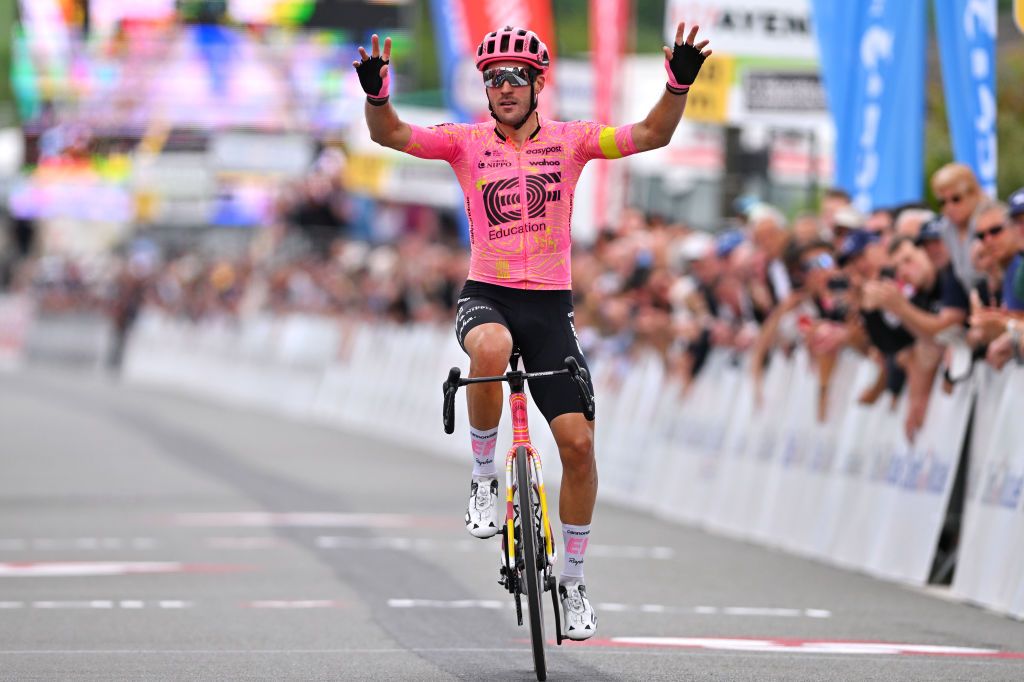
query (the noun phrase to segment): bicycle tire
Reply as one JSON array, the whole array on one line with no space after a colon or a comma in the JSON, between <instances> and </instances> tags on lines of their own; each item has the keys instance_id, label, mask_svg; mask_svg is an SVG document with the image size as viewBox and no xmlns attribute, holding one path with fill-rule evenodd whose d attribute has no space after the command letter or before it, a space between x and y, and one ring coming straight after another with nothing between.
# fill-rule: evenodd
<instances>
[{"instance_id":1,"label":"bicycle tire","mask_svg":"<svg viewBox=\"0 0 1024 682\"><path fill-rule=\"evenodd\" d=\"M531 635L532 650L537 678L543 682L546 678L546 671L543 610L542 609L542 587L537 559L538 553L533 496L527 451L523 445L516 448L517 487L520 507L520 533L522 538L523 560L523 570L525 574L526 596Z\"/></svg>"}]
</instances>

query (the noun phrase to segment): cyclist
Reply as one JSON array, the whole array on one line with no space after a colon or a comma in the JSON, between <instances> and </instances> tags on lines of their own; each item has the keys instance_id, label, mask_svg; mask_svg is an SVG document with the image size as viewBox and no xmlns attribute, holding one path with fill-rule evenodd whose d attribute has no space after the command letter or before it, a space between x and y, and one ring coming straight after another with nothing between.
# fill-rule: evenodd
<instances>
[{"instance_id":1,"label":"cyclist","mask_svg":"<svg viewBox=\"0 0 1024 682\"><path fill-rule=\"evenodd\" d=\"M424 128L403 122L389 102L391 40L372 36L370 55L360 46L360 60L353 63L367 97L364 114L373 141L421 158L446 160L453 168L463 191L470 228L471 259L469 276L458 300L455 330L459 343L470 359L469 377L503 374L515 343L529 372L559 369L570 354L586 367L574 328L570 267L570 224L575 186L585 164L592 159L614 159L667 145L681 118L688 92L710 50L706 39L695 44L697 25L686 34L684 23L678 24L673 48L664 47L668 77L665 91L644 120L618 128L584 121L560 122L543 119L536 110L550 64L548 48L532 30L508 27L486 34L476 51L476 67L481 71L493 123L443 124ZM559 508L566 560L558 582L567 638L579 641L593 636L597 621L584 584L583 566L597 490L593 424L584 418L576 389L565 376L531 382L530 392L553 432L563 466ZM467 531L481 539L498 533L498 484L495 460L496 436L504 398L500 383L468 386L467 399L474 462L466 520Z\"/></svg>"}]
</instances>

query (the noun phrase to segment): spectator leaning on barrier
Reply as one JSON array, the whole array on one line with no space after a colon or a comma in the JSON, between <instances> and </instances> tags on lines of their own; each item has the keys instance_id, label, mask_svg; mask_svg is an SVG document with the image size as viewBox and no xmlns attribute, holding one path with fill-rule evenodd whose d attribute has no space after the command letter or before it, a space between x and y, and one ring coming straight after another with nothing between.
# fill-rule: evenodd
<instances>
[{"instance_id":1,"label":"spectator leaning on barrier","mask_svg":"<svg viewBox=\"0 0 1024 682\"><path fill-rule=\"evenodd\" d=\"M796 244L792 234L787 231L787 223L784 215L776 207L766 204L759 204L752 208L749 215L750 239L753 245L764 256L766 282L771 294L773 303L777 305L786 299L794 290L790 270L787 264L795 254Z\"/></svg>"},{"instance_id":2,"label":"spectator leaning on barrier","mask_svg":"<svg viewBox=\"0 0 1024 682\"><path fill-rule=\"evenodd\" d=\"M1012 244L1016 242L1016 249L1005 270L1002 282L1002 306L1005 311L994 311L975 305L970 322L978 327L995 326L1001 321L1004 331L987 346L986 359L995 369L1000 369L1010 360L1015 358L1018 364L1024 363L1024 346L1021 341L1024 327L1021 317L1024 298L1024 257L1020 252L1024 239L1024 187L1010 195L1007 204L1006 219L1002 224L1004 228L994 235L982 234L981 242L986 243L986 248L992 248L1004 254L1013 250ZM986 228L991 230L995 225Z\"/></svg>"},{"instance_id":3,"label":"spectator leaning on barrier","mask_svg":"<svg viewBox=\"0 0 1024 682\"><path fill-rule=\"evenodd\" d=\"M831 378L840 350L849 340L851 332L848 322L851 311L851 305L848 279L839 273L831 245L823 240L804 245L799 252L800 291L811 306L798 317L798 329L812 358L816 362L819 384L817 415L819 421L825 421Z\"/></svg>"},{"instance_id":4,"label":"spectator leaning on barrier","mask_svg":"<svg viewBox=\"0 0 1024 682\"><path fill-rule=\"evenodd\" d=\"M1003 227L1008 234L1003 243L1015 242L1016 246L1005 267L1002 302L1006 309L1012 311L1024 311L1024 263L1024 188L1020 188L1008 197L1006 221Z\"/></svg>"},{"instance_id":5,"label":"spectator leaning on barrier","mask_svg":"<svg viewBox=\"0 0 1024 682\"><path fill-rule=\"evenodd\" d=\"M907 237L899 237L891 243L890 251L896 271L897 281L879 280L865 285L862 306L867 311L880 309L897 317L915 338L912 359L906 366L909 382L909 401L906 428L907 437L911 439L923 423L932 384L941 359L942 346L962 336L962 325L966 319L969 303L966 295L953 274L951 266L941 271L936 268L924 250Z\"/></svg>"},{"instance_id":6,"label":"spectator leaning on barrier","mask_svg":"<svg viewBox=\"0 0 1024 682\"><path fill-rule=\"evenodd\" d=\"M1024 245L1024 235L1009 223L1008 205L1001 203L992 203L984 207L979 214L975 233L980 256L991 269L990 288L992 295L986 305L981 296L972 291L971 299L970 336L974 345L978 347L986 346L1007 331L1007 323L1019 316L1021 302L1015 295L1013 281L1020 267ZM1000 303L1002 308L995 308L995 303Z\"/></svg>"},{"instance_id":7,"label":"spectator leaning on barrier","mask_svg":"<svg viewBox=\"0 0 1024 682\"><path fill-rule=\"evenodd\" d=\"M941 208L943 219L943 238L948 247L954 273L966 292L970 290L974 283L975 274L971 263L970 250L973 239L978 209L986 198L972 169L964 164L950 163L937 170L931 178L932 190Z\"/></svg>"},{"instance_id":8,"label":"spectator leaning on barrier","mask_svg":"<svg viewBox=\"0 0 1024 682\"><path fill-rule=\"evenodd\" d=\"M864 306L867 310L882 308L899 317L916 338L933 339L946 330L959 327L965 321L969 303L968 297L953 274L951 266L939 271L925 251L908 238L900 237L893 241L889 248L898 281L882 280L866 283L864 293Z\"/></svg>"},{"instance_id":9,"label":"spectator leaning on barrier","mask_svg":"<svg viewBox=\"0 0 1024 682\"><path fill-rule=\"evenodd\" d=\"M863 330L870 348L864 351L877 363L879 371L875 381L864 390L859 397L860 404L874 404L887 388L895 397L901 392L907 375L902 368L904 350L914 345L914 337L902 324L897 317L878 308L866 309L862 306L865 285L883 278L891 280L895 277L895 271L888 263L888 249L882 246L882 237L863 230L848 237L840 252L840 262L851 284L853 297L859 313L859 328Z\"/></svg>"}]
</instances>

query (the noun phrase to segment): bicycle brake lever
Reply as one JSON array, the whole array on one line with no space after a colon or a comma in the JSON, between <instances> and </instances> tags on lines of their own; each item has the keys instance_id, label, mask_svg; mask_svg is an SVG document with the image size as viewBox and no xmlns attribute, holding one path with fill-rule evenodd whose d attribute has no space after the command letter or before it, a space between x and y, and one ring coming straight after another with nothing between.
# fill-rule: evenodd
<instances>
[{"instance_id":1,"label":"bicycle brake lever","mask_svg":"<svg viewBox=\"0 0 1024 682\"><path fill-rule=\"evenodd\" d=\"M461 370L457 367L452 367L447 378L443 385L444 402L443 403L443 424L446 435L454 433L454 408L455 396L459 385Z\"/></svg>"}]
</instances>

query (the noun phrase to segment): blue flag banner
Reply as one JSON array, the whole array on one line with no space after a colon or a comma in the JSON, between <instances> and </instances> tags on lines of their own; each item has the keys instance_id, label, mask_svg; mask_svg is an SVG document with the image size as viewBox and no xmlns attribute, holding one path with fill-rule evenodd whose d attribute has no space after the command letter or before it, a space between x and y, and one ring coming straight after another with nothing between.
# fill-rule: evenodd
<instances>
[{"instance_id":1,"label":"blue flag banner","mask_svg":"<svg viewBox=\"0 0 1024 682\"><path fill-rule=\"evenodd\" d=\"M996 195L997 156L995 62L995 46L997 31L997 0L937 0L934 4L938 42L947 110L955 160L972 167L982 188L991 196Z\"/></svg>"},{"instance_id":2,"label":"blue flag banner","mask_svg":"<svg viewBox=\"0 0 1024 682\"><path fill-rule=\"evenodd\" d=\"M922 190L925 105L924 92L926 73L925 54L926 0L876 0L853 2L846 0L814 0L813 13L828 104L836 125L836 185L850 192L858 208L865 211L920 200Z\"/></svg>"},{"instance_id":3,"label":"blue flag banner","mask_svg":"<svg viewBox=\"0 0 1024 682\"><path fill-rule=\"evenodd\" d=\"M435 32L439 64L446 105L456 114L457 122L468 122L476 119L463 104L464 98L459 96L459 89L466 67L467 57L471 50L466 21L463 12L462 0L431 0L430 5Z\"/></svg>"}]
</instances>

